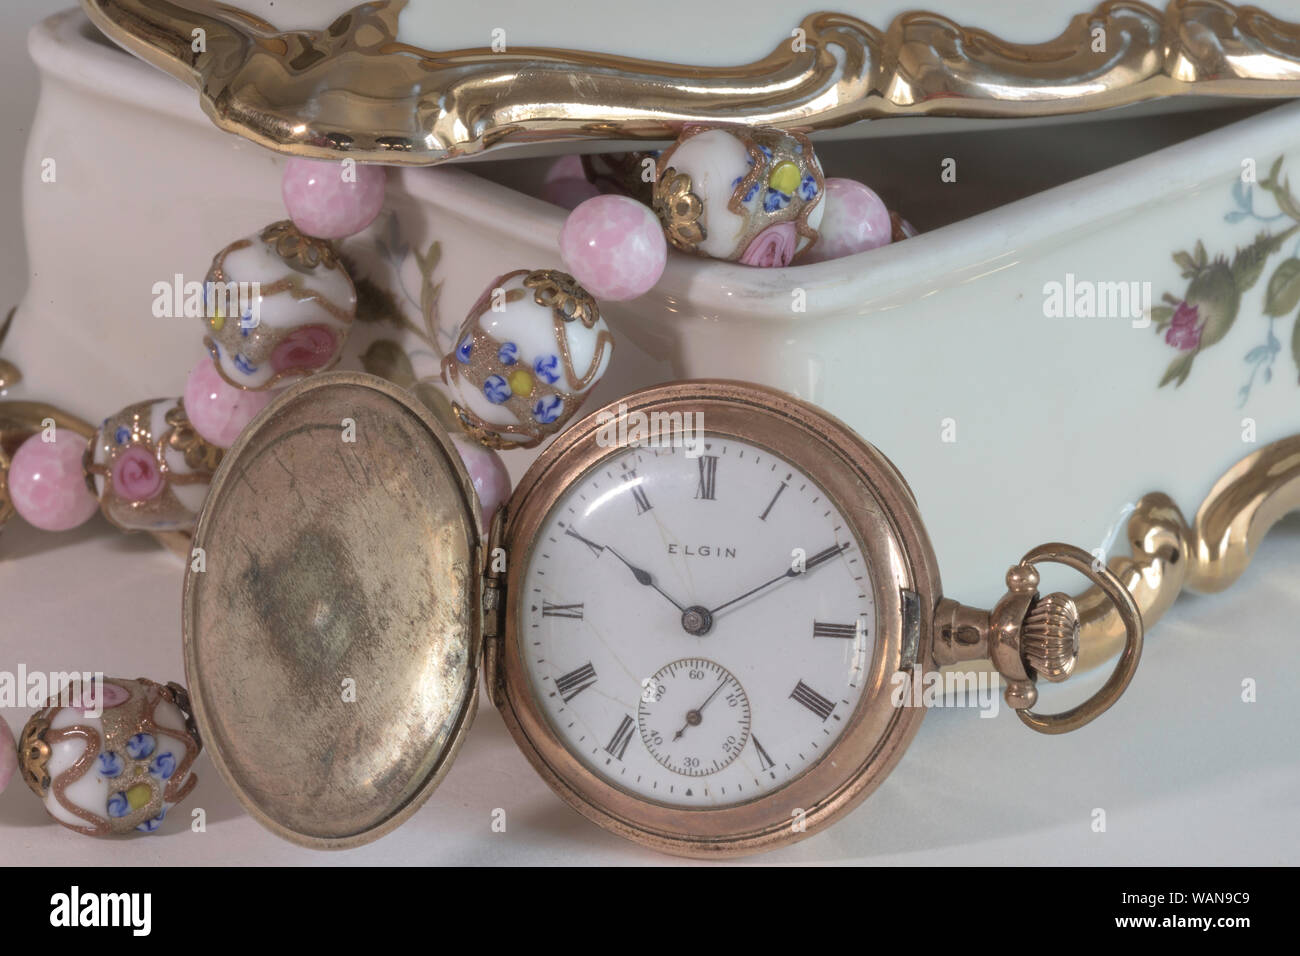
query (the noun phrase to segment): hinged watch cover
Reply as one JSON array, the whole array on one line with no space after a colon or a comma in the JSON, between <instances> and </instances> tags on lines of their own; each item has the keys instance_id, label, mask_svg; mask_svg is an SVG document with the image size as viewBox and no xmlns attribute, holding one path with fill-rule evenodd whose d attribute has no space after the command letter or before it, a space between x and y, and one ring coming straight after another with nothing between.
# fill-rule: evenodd
<instances>
[{"instance_id":1,"label":"hinged watch cover","mask_svg":"<svg viewBox=\"0 0 1300 956\"><path fill-rule=\"evenodd\" d=\"M444 428L410 393L370 375L341 372L314 376L287 391L246 428L217 471L195 534L183 599L185 665L197 722L215 766L249 812L268 828L293 842L317 848L343 848L371 841L398 826L433 792L452 761L475 714L482 639L480 609L482 531L471 481Z\"/></svg>"}]
</instances>

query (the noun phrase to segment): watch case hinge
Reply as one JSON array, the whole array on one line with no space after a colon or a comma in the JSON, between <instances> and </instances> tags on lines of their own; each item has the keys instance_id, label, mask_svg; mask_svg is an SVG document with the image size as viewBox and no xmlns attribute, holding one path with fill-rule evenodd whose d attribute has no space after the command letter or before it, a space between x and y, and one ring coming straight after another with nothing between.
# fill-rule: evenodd
<instances>
[{"instance_id":1,"label":"watch case hinge","mask_svg":"<svg viewBox=\"0 0 1300 956\"><path fill-rule=\"evenodd\" d=\"M483 656L484 679L489 693L494 703L500 706L501 692L499 681L506 585L506 560L501 547L505 509L503 505L497 510L490 527L483 562L481 610L482 616Z\"/></svg>"}]
</instances>

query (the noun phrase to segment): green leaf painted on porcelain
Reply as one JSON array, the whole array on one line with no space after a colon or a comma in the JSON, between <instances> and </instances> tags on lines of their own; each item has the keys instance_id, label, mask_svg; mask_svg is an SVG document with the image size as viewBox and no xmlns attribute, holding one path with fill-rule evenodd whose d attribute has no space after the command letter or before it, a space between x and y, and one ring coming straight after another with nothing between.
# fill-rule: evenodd
<instances>
[{"instance_id":1,"label":"green leaf painted on porcelain","mask_svg":"<svg viewBox=\"0 0 1300 956\"><path fill-rule=\"evenodd\" d=\"M1197 308L1202 324L1199 348L1203 349L1213 345L1224 337L1236 319L1240 303L1240 295L1231 271L1225 261L1218 260L1197 274L1190 283L1185 296L1186 301Z\"/></svg>"},{"instance_id":2,"label":"green leaf painted on porcelain","mask_svg":"<svg viewBox=\"0 0 1300 956\"><path fill-rule=\"evenodd\" d=\"M1280 263L1269 279L1264 308L1266 316L1280 317L1290 313L1300 304L1300 259L1290 258Z\"/></svg>"},{"instance_id":3,"label":"green leaf painted on porcelain","mask_svg":"<svg viewBox=\"0 0 1300 956\"><path fill-rule=\"evenodd\" d=\"M366 371L406 388L410 388L417 380L410 360L400 345L392 340L380 339L371 343L361 357L362 364Z\"/></svg>"},{"instance_id":4,"label":"green leaf painted on porcelain","mask_svg":"<svg viewBox=\"0 0 1300 956\"><path fill-rule=\"evenodd\" d=\"M1173 381L1176 387L1181 386L1190 374L1193 362L1197 353L1194 351L1181 354L1172 361L1159 383L1158 387L1163 387Z\"/></svg>"}]
</instances>

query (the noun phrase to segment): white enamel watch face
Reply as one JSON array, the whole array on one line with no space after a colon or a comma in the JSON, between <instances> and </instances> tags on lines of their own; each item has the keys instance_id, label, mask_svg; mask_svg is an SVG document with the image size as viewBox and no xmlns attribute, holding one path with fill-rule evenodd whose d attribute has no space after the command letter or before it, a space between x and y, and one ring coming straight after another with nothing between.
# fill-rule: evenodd
<instances>
[{"instance_id":1,"label":"white enamel watch face","mask_svg":"<svg viewBox=\"0 0 1300 956\"><path fill-rule=\"evenodd\" d=\"M593 772L632 794L672 807L698 808L734 805L779 789L814 765L839 739L862 697L876 623L873 587L865 555L848 520L820 486L797 465L750 441L705 435L690 455L685 448L630 447L610 456L566 489L544 521L525 576L522 651L532 685L560 741Z\"/></svg>"},{"instance_id":2,"label":"white enamel watch face","mask_svg":"<svg viewBox=\"0 0 1300 956\"><path fill-rule=\"evenodd\" d=\"M689 382L646 389L573 425L553 442L519 483L497 531L509 566L497 579L505 594L499 633L488 633L488 682L507 725L527 757L561 796L590 819L621 835L666 852L705 856L751 852L807 836L853 807L888 773L919 724L923 710L891 703L891 677L926 658L930 640L928 615L939 595L934 560L909 491L890 463L840 422L783 393L739 383ZM653 415L695 425L692 441L610 441L624 424Z\"/></svg>"}]
</instances>

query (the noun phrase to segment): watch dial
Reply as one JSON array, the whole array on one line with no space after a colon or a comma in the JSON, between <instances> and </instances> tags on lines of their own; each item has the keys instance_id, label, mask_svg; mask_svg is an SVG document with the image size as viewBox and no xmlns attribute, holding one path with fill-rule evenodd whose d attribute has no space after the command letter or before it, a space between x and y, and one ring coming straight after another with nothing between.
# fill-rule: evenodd
<instances>
[{"instance_id":1,"label":"watch dial","mask_svg":"<svg viewBox=\"0 0 1300 956\"><path fill-rule=\"evenodd\" d=\"M819 761L842 733L861 698L874 644L875 605L869 570L853 528L819 486L792 464L759 446L714 436L694 458L680 448L629 448L615 452L567 488L541 526L524 578L519 646L534 689L558 737L585 765L620 788L660 804L708 809L742 803L783 787Z\"/></svg>"}]
</instances>

